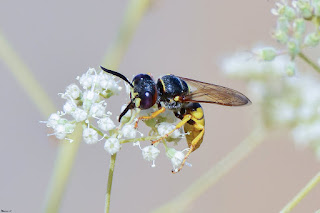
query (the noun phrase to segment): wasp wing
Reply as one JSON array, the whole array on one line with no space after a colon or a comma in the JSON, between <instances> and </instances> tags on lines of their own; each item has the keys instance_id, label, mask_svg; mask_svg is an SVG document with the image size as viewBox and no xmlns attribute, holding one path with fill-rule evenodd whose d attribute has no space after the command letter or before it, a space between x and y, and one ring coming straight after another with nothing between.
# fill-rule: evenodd
<instances>
[{"instance_id":1,"label":"wasp wing","mask_svg":"<svg viewBox=\"0 0 320 213\"><path fill-rule=\"evenodd\" d=\"M181 77L179 77L187 83L190 89L190 93L189 94L182 97L181 96L181 101L184 102L192 102L207 103L211 103L229 106L240 106L248 104L251 104L251 102L246 96L239 92L235 90L221 86L213 84L203 82L187 78Z\"/></svg>"}]
</instances>

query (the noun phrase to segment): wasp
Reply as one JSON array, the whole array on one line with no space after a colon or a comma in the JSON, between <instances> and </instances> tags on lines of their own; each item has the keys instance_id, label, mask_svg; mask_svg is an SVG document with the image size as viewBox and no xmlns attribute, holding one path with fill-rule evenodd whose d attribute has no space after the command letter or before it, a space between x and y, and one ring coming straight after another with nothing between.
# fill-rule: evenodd
<instances>
[{"instance_id":1,"label":"wasp","mask_svg":"<svg viewBox=\"0 0 320 213\"><path fill-rule=\"evenodd\" d=\"M149 74L139 74L135 76L131 82L123 75L117 72L105 68L101 66L102 70L110 74L117 76L129 84L133 88L133 92L130 93L130 102L127 106L121 113L119 117L119 123L121 119L130 109L139 108L143 110L148 109L157 104L159 109L148 116L143 116L139 117L134 126L137 128L139 120L145 120L154 118L165 111L166 109L174 111L175 116L181 120L172 131L151 143L154 144L166 138L176 130L183 127L186 134L186 139L188 144L189 150L179 168L171 172L176 173L181 170L190 154L199 148L203 140L205 129L204 111L199 103L208 103L229 106L239 106L251 104L251 102L245 95L235 90L225 87L213 84L203 82L183 77L176 76L171 74L165 75L159 78L156 83Z\"/></svg>"}]
</instances>

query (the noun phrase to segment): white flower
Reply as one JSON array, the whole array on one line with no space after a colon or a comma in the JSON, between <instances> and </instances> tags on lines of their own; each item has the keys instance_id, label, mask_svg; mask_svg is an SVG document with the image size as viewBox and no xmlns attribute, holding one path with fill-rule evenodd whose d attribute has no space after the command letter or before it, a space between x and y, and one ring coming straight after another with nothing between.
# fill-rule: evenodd
<instances>
[{"instance_id":1,"label":"white flower","mask_svg":"<svg viewBox=\"0 0 320 213\"><path fill-rule=\"evenodd\" d=\"M92 104L91 109L90 107L90 112L89 114L94 117L101 117L105 115L105 113L106 103L104 102L99 102L101 103L96 103Z\"/></svg>"},{"instance_id":2,"label":"white flower","mask_svg":"<svg viewBox=\"0 0 320 213\"><path fill-rule=\"evenodd\" d=\"M46 126L49 127L56 128L54 127L58 125L58 122L61 118L59 114L55 113L54 113L52 114L51 114L47 122Z\"/></svg>"},{"instance_id":3,"label":"white flower","mask_svg":"<svg viewBox=\"0 0 320 213\"><path fill-rule=\"evenodd\" d=\"M64 104L63 109L63 111L67 114L71 114L75 111L77 107L73 101L69 100Z\"/></svg>"},{"instance_id":4,"label":"white flower","mask_svg":"<svg viewBox=\"0 0 320 213\"><path fill-rule=\"evenodd\" d=\"M131 139L136 137L137 130L133 127L135 126L131 124L126 124L126 126L125 124L121 130L122 133L125 138Z\"/></svg>"},{"instance_id":5,"label":"white flower","mask_svg":"<svg viewBox=\"0 0 320 213\"><path fill-rule=\"evenodd\" d=\"M65 125L59 124L61 125L57 125L55 129L55 135L59 140L60 138L60 140L65 138L67 134L66 130Z\"/></svg>"},{"instance_id":6,"label":"white flower","mask_svg":"<svg viewBox=\"0 0 320 213\"><path fill-rule=\"evenodd\" d=\"M83 109L85 110L89 110L93 104L99 101L99 97L98 94L93 91L88 91L84 92L82 100L83 102Z\"/></svg>"},{"instance_id":7,"label":"white flower","mask_svg":"<svg viewBox=\"0 0 320 213\"><path fill-rule=\"evenodd\" d=\"M277 56L274 60L270 61L265 61L257 60L249 53L241 53L229 58L228 58L223 61L222 68L226 73L228 75L236 77L244 78L259 79L272 76L279 77L286 75L285 69L290 60L289 56Z\"/></svg>"},{"instance_id":8,"label":"white flower","mask_svg":"<svg viewBox=\"0 0 320 213\"><path fill-rule=\"evenodd\" d=\"M92 87L90 86L93 86L93 83L96 77L95 77L96 72L94 68L89 68L87 72L80 77L77 77L77 79L84 89L88 89Z\"/></svg>"},{"instance_id":9,"label":"white flower","mask_svg":"<svg viewBox=\"0 0 320 213\"><path fill-rule=\"evenodd\" d=\"M99 84L103 89L108 90L109 90L116 94L120 91L121 91L122 87L119 86L115 80L113 76L110 75L105 73L106 72L101 72L100 74L99 72L98 79Z\"/></svg>"},{"instance_id":10,"label":"white flower","mask_svg":"<svg viewBox=\"0 0 320 213\"><path fill-rule=\"evenodd\" d=\"M54 130L54 134L56 137L57 138L61 140L61 139L65 139L66 135L72 133L74 131L75 125L68 122L64 122L63 124L59 124L55 126Z\"/></svg>"},{"instance_id":11,"label":"white flower","mask_svg":"<svg viewBox=\"0 0 320 213\"><path fill-rule=\"evenodd\" d=\"M185 157L184 153L182 151L178 151L173 148L169 148L166 153L169 158L171 159L171 163L172 163L174 169L177 169L182 163Z\"/></svg>"},{"instance_id":12,"label":"white flower","mask_svg":"<svg viewBox=\"0 0 320 213\"><path fill-rule=\"evenodd\" d=\"M83 137L84 141L88 144L93 144L98 142L98 135L97 131L91 128L85 128L83 131Z\"/></svg>"},{"instance_id":13,"label":"white flower","mask_svg":"<svg viewBox=\"0 0 320 213\"><path fill-rule=\"evenodd\" d=\"M100 128L105 131L107 131L111 130L115 128L115 124L114 123L110 117L106 117L102 118L97 122L99 127Z\"/></svg>"},{"instance_id":14,"label":"white flower","mask_svg":"<svg viewBox=\"0 0 320 213\"><path fill-rule=\"evenodd\" d=\"M157 127L159 135L164 136L176 128L176 125L174 124L169 123L165 122L161 123L160 123ZM181 134L181 130L177 129L168 137L174 138L178 138L181 137L182 133Z\"/></svg>"},{"instance_id":15,"label":"white flower","mask_svg":"<svg viewBox=\"0 0 320 213\"><path fill-rule=\"evenodd\" d=\"M281 124L287 124L293 121L296 117L295 110L291 104L284 101L278 101L280 102L274 103L272 116L273 116L273 120L280 123Z\"/></svg>"},{"instance_id":16,"label":"white flower","mask_svg":"<svg viewBox=\"0 0 320 213\"><path fill-rule=\"evenodd\" d=\"M133 115L132 110L128 110L128 112L122 117L121 121L127 121L125 122L129 121L132 116ZM122 112L123 112L127 106L127 104L123 105L122 104L121 111Z\"/></svg>"},{"instance_id":17,"label":"white flower","mask_svg":"<svg viewBox=\"0 0 320 213\"><path fill-rule=\"evenodd\" d=\"M113 137L109 138L108 138L105 143L104 148L107 151L112 155L116 153L121 149L121 145L118 139Z\"/></svg>"},{"instance_id":18,"label":"white flower","mask_svg":"<svg viewBox=\"0 0 320 213\"><path fill-rule=\"evenodd\" d=\"M311 143L319 140L320 136L320 122L319 120L315 121L315 122L307 124L300 124L295 128L292 130L292 134L295 142L298 147L302 147L303 148Z\"/></svg>"},{"instance_id":19,"label":"white flower","mask_svg":"<svg viewBox=\"0 0 320 213\"><path fill-rule=\"evenodd\" d=\"M86 112L83 110L79 108L76 108L74 112L73 111L72 115L74 118L76 122L80 122L86 120L88 115L87 112Z\"/></svg>"},{"instance_id":20,"label":"white flower","mask_svg":"<svg viewBox=\"0 0 320 213\"><path fill-rule=\"evenodd\" d=\"M151 146L147 146L142 149L142 155L145 160L150 161L154 161L159 154L160 152L161 151L154 146L150 145Z\"/></svg>"},{"instance_id":21,"label":"white flower","mask_svg":"<svg viewBox=\"0 0 320 213\"><path fill-rule=\"evenodd\" d=\"M74 84L69 85L66 89L65 95L66 95L70 97L75 100L79 98L80 98L80 96L82 92L78 86Z\"/></svg>"}]
</instances>

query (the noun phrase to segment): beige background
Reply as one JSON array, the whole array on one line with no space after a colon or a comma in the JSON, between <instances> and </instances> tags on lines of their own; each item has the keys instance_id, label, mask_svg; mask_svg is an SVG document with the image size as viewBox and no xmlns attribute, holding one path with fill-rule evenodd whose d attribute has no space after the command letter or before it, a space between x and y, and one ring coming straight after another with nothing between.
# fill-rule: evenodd
<instances>
[{"instance_id":1,"label":"beige background","mask_svg":"<svg viewBox=\"0 0 320 213\"><path fill-rule=\"evenodd\" d=\"M244 50L262 41L268 44L274 44L269 36L276 19L270 14L270 10L274 5L274 1L260 0L225 1L211 0L154 0L155 4L141 22L127 53L120 67L119 71L131 78L134 74L150 72L156 77L162 74L171 73L227 86L245 92L245 82L225 78L218 66L224 57L240 49ZM30 1L2 1L0 9L0 28L22 58L60 109L63 103L57 95L69 84L75 81L75 77L86 71L88 67L98 68L106 50L112 43L122 19L128 1L111 0L85 1ZM113 188L111 212L148 212L172 199L215 164L245 138L252 128L255 108L254 104L249 107L232 108L210 105L205 105L207 131L201 148L191 155L190 160L193 166L176 175L171 174L171 165L164 155L156 161L157 168L150 168L150 164L143 160L139 149L128 144L124 146L118 157ZM4 63L0 59L1 80L0 89L1 104L0 183L0 209L11 209L13 213L32 212L40 212L44 199L46 187L51 176L57 149L57 142L48 138L45 126L37 121L45 120L15 80ZM278 212L306 183L319 170L319 166L310 150L296 151L291 140L285 132L268 136L267 140L216 185L209 189L190 207L189 212ZM61 212L103 212L106 186L109 156L103 148L103 144L90 145L82 144L75 163L61 208ZM299 204L293 212L313 212L320 208L320 185ZM109 110L118 113L121 104L128 101L128 97L119 97L109 104Z\"/></svg>"}]
</instances>

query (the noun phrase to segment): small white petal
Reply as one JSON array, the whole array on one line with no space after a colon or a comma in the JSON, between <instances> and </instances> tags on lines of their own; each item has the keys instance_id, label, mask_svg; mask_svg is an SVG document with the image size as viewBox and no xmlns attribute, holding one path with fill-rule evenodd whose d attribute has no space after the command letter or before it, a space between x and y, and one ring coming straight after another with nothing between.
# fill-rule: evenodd
<instances>
[{"instance_id":1,"label":"small white petal","mask_svg":"<svg viewBox=\"0 0 320 213\"><path fill-rule=\"evenodd\" d=\"M158 128L158 131L159 135L164 136L176 128L176 125L175 124L163 122L164 123L160 123L157 128ZM172 138L177 138L181 137L182 134L180 130L178 129L177 129L169 136Z\"/></svg>"}]
</instances>

